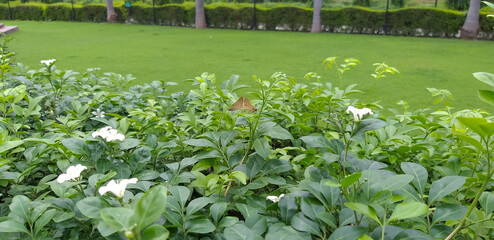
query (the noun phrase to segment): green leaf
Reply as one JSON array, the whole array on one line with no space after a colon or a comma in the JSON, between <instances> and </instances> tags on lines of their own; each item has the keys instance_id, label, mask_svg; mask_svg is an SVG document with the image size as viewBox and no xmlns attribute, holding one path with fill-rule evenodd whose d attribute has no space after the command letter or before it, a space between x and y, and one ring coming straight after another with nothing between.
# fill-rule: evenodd
<instances>
[{"instance_id":1,"label":"green leaf","mask_svg":"<svg viewBox=\"0 0 494 240\"><path fill-rule=\"evenodd\" d=\"M346 201L345 206L366 216L372 219L378 223L380 225L382 225L382 223L380 219L378 217L376 212L372 206L359 203L351 202L347 202Z\"/></svg>"},{"instance_id":2,"label":"green leaf","mask_svg":"<svg viewBox=\"0 0 494 240\"><path fill-rule=\"evenodd\" d=\"M297 230L310 233L317 236L321 237L321 232L319 229L318 224L307 218L306 218L302 212L300 212L296 214L291 218L291 226Z\"/></svg>"},{"instance_id":3,"label":"green leaf","mask_svg":"<svg viewBox=\"0 0 494 240\"><path fill-rule=\"evenodd\" d=\"M139 145L140 141L138 139L130 138L125 138L124 141L119 144L120 151L121 150L127 150L135 147Z\"/></svg>"},{"instance_id":4,"label":"green leaf","mask_svg":"<svg viewBox=\"0 0 494 240\"><path fill-rule=\"evenodd\" d=\"M186 208L185 207L185 204L187 201L189 197L191 192L187 187L181 186L173 186L169 188L169 191L174 198L178 201L182 209Z\"/></svg>"},{"instance_id":5,"label":"green leaf","mask_svg":"<svg viewBox=\"0 0 494 240\"><path fill-rule=\"evenodd\" d=\"M360 135L365 133L365 132L377 129L382 128L386 126L386 122L383 121L378 119L365 119L359 122L358 121L358 125L353 135Z\"/></svg>"},{"instance_id":6,"label":"green leaf","mask_svg":"<svg viewBox=\"0 0 494 240\"><path fill-rule=\"evenodd\" d=\"M235 171L230 174L230 178L234 178L238 179L241 183L245 185L246 184L247 176L241 171Z\"/></svg>"},{"instance_id":7,"label":"green leaf","mask_svg":"<svg viewBox=\"0 0 494 240\"><path fill-rule=\"evenodd\" d=\"M488 121L484 118L468 117L457 117L457 121L458 120L464 125L469 128L483 138L485 137L485 132L481 129L479 125L483 123L485 123Z\"/></svg>"},{"instance_id":8,"label":"green leaf","mask_svg":"<svg viewBox=\"0 0 494 240\"><path fill-rule=\"evenodd\" d=\"M483 192L479 200L479 202L482 207L487 215L488 215L494 211L494 193L490 192Z\"/></svg>"},{"instance_id":9,"label":"green leaf","mask_svg":"<svg viewBox=\"0 0 494 240\"><path fill-rule=\"evenodd\" d=\"M321 212L319 212L316 214L317 218L318 219L322 221L332 228L336 229L337 227L336 221L333 215L325 211Z\"/></svg>"},{"instance_id":10,"label":"green leaf","mask_svg":"<svg viewBox=\"0 0 494 240\"><path fill-rule=\"evenodd\" d=\"M232 226L238 222L239 222L239 219L236 217L229 216L225 216L220 220L218 224L218 228L227 228L231 226Z\"/></svg>"},{"instance_id":11,"label":"green leaf","mask_svg":"<svg viewBox=\"0 0 494 240\"><path fill-rule=\"evenodd\" d=\"M329 142L325 137L321 136L304 136L300 138L307 146L314 148L331 148L329 144Z\"/></svg>"},{"instance_id":12,"label":"green leaf","mask_svg":"<svg viewBox=\"0 0 494 240\"><path fill-rule=\"evenodd\" d=\"M344 240L357 239L361 237L367 232L365 227L361 227L353 226L344 226L335 230L328 239L329 240Z\"/></svg>"},{"instance_id":13,"label":"green leaf","mask_svg":"<svg viewBox=\"0 0 494 240\"><path fill-rule=\"evenodd\" d=\"M355 173L346 177L341 181L341 185L345 188L347 188L351 185L358 181L362 175L362 173L360 172L356 172L358 173Z\"/></svg>"},{"instance_id":14,"label":"green leaf","mask_svg":"<svg viewBox=\"0 0 494 240\"><path fill-rule=\"evenodd\" d=\"M482 82L491 86L492 87L494 87L494 74L485 72L477 72L472 75L478 80ZM484 3L486 3L485 1Z\"/></svg>"},{"instance_id":15,"label":"green leaf","mask_svg":"<svg viewBox=\"0 0 494 240\"><path fill-rule=\"evenodd\" d=\"M107 202L102 199L98 197L87 197L77 202L76 206L83 215L89 218L99 218L101 209L111 207Z\"/></svg>"},{"instance_id":16,"label":"green leaf","mask_svg":"<svg viewBox=\"0 0 494 240\"><path fill-rule=\"evenodd\" d=\"M274 139L278 139L285 140L293 139L293 137L289 131L278 125L277 125L273 127L268 129L268 131L264 134Z\"/></svg>"},{"instance_id":17,"label":"green leaf","mask_svg":"<svg viewBox=\"0 0 494 240\"><path fill-rule=\"evenodd\" d=\"M0 232L2 232L17 233L15 232L25 233L29 235L31 234L26 228L25 226L17 221L13 220L8 220L0 222Z\"/></svg>"},{"instance_id":18,"label":"green leaf","mask_svg":"<svg viewBox=\"0 0 494 240\"><path fill-rule=\"evenodd\" d=\"M101 210L100 213L101 217L104 222L115 230L120 231L124 229L130 229L131 225L129 220L134 214L134 210L127 208L121 207L117 207L119 208L106 208Z\"/></svg>"},{"instance_id":19,"label":"green leaf","mask_svg":"<svg viewBox=\"0 0 494 240\"><path fill-rule=\"evenodd\" d=\"M240 223L238 223L230 227L226 228L224 232L224 236L226 240L260 240L264 239L261 236L257 235L249 228L244 224Z\"/></svg>"},{"instance_id":20,"label":"green leaf","mask_svg":"<svg viewBox=\"0 0 494 240\"><path fill-rule=\"evenodd\" d=\"M257 154L265 159L268 158L268 157L270 153L270 146L268 142L268 140L263 137L262 137L255 140L253 145L255 150Z\"/></svg>"},{"instance_id":21,"label":"green leaf","mask_svg":"<svg viewBox=\"0 0 494 240\"><path fill-rule=\"evenodd\" d=\"M12 213L13 213L25 221L28 222L30 218L29 219L30 213L30 200L26 196L20 195L18 195L13 197L12 202L9 207Z\"/></svg>"},{"instance_id":22,"label":"green leaf","mask_svg":"<svg viewBox=\"0 0 494 240\"><path fill-rule=\"evenodd\" d=\"M472 145L479 150L483 152L485 152L485 148L482 146L481 142L480 142L476 139L470 136L462 134L456 134L457 137L461 140L471 144Z\"/></svg>"},{"instance_id":23,"label":"green leaf","mask_svg":"<svg viewBox=\"0 0 494 240\"><path fill-rule=\"evenodd\" d=\"M206 139L190 139L185 141L182 143L189 145L199 147L210 147L217 148L217 146L210 141Z\"/></svg>"},{"instance_id":24,"label":"green leaf","mask_svg":"<svg viewBox=\"0 0 494 240\"><path fill-rule=\"evenodd\" d=\"M323 205L318 201L314 198L304 197L301 200L301 210L304 214L306 216L313 220L317 220L317 214L321 212L325 212L325 209Z\"/></svg>"},{"instance_id":25,"label":"green leaf","mask_svg":"<svg viewBox=\"0 0 494 240\"><path fill-rule=\"evenodd\" d=\"M225 212L228 204L225 202L222 202L218 203L214 203L210 208L210 212L213 219L215 223L219 223L218 222L221 218Z\"/></svg>"},{"instance_id":26,"label":"green leaf","mask_svg":"<svg viewBox=\"0 0 494 240\"><path fill-rule=\"evenodd\" d=\"M383 183L383 190L387 190L392 191L399 189L409 184L414 178L413 176L407 175L393 175L395 176L391 176L385 179Z\"/></svg>"},{"instance_id":27,"label":"green leaf","mask_svg":"<svg viewBox=\"0 0 494 240\"><path fill-rule=\"evenodd\" d=\"M164 186L155 186L145 193L138 202L135 208L134 214L132 218L137 223L138 229L142 230L147 226L151 224L158 219L165 210L166 206L167 198L167 188Z\"/></svg>"},{"instance_id":28,"label":"green leaf","mask_svg":"<svg viewBox=\"0 0 494 240\"><path fill-rule=\"evenodd\" d=\"M270 159L272 160L268 160L263 167L262 171L264 175L275 174L277 174L289 171L292 169L292 165L287 161L279 159Z\"/></svg>"},{"instance_id":29,"label":"green leaf","mask_svg":"<svg viewBox=\"0 0 494 240\"><path fill-rule=\"evenodd\" d=\"M426 214L428 210L428 206L426 204L418 202L404 202L406 203L401 203L396 206L391 216L388 221L389 222L396 220L411 218L420 216Z\"/></svg>"},{"instance_id":30,"label":"green leaf","mask_svg":"<svg viewBox=\"0 0 494 240\"><path fill-rule=\"evenodd\" d=\"M494 122L489 122L487 123L483 123L478 126L485 132L487 136L491 136L494 132Z\"/></svg>"},{"instance_id":31,"label":"green leaf","mask_svg":"<svg viewBox=\"0 0 494 240\"><path fill-rule=\"evenodd\" d=\"M215 201L211 198L207 197L201 197L193 200L189 203L186 209L186 216L190 216L198 211L202 209L207 205Z\"/></svg>"},{"instance_id":32,"label":"green leaf","mask_svg":"<svg viewBox=\"0 0 494 240\"><path fill-rule=\"evenodd\" d=\"M458 220L462 219L465 215L468 209L466 206L459 205L455 204L443 204L439 206L438 206L434 212L433 216L433 220L432 224L434 224L438 222L452 220Z\"/></svg>"},{"instance_id":33,"label":"green leaf","mask_svg":"<svg viewBox=\"0 0 494 240\"><path fill-rule=\"evenodd\" d=\"M494 91L488 90L478 90L477 92L480 99L486 103L491 104L489 105L494 105Z\"/></svg>"},{"instance_id":34,"label":"green leaf","mask_svg":"<svg viewBox=\"0 0 494 240\"><path fill-rule=\"evenodd\" d=\"M298 208L295 198L289 196L285 196L279 200L278 205L278 206L280 210L281 219L285 222L288 223L289 221L292 217L298 210Z\"/></svg>"},{"instance_id":35,"label":"green leaf","mask_svg":"<svg viewBox=\"0 0 494 240\"><path fill-rule=\"evenodd\" d=\"M198 233L203 234L207 233L212 232L216 229L209 219L194 219L196 220L187 221L185 225L186 226L186 230L189 234L191 232L194 233Z\"/></svg>"},{"instance_id":36,"label":"green leaf","mask_svg":"<svg viewBox=\"0 0 494 240\"><path fill-rule=\"evenodd\" d=\"M18 146L24 143L24 141L20 140L16 140L14 141L7 141L0 144L0 153L2 153Z\"/></svg>"},{"instance_id":37,"label":"green leaf","mask_svg":"<svg viewBox=\"0 0 494 240\"><path fill-rule=\"evenodd\" d=\"M142 239L151 240L164 240L168 239L169 235L170 235L169 231L162 226L160 225L153 225L149 227L142 233Z\"/></svg>"},{"instance_id":38,"label":"green leaf","mask_svg":"<svg viewBox=\"0 0 494 240\"><path fill-rule=\"evenodd\" d=\"M45 211L37 221L36 221L34 229L35 231L35 235L39 235L38 234L46 224L48 224L51 219L55 216L56 212L56 210L55 209L52 209Z\"/></svg>"},{"instance_id":39,"label":"green leaf","mask_svg":"<svg viewBox=\"0 0 494 240\"><path fill-rule=\"evenodd\" d=\"M70 138L66 139L62 139L61 142L67 149L76 154L83 155L90 157L91 155L91 153L88 146L84 140L76 138Z\"/></svg>"},{"instance_id":40,"label":"green leaf","mask_svg":"<svg viewBox=\"0 0 494 240\"><path fill-rule=\"evenodd\" d=\"M393 240L434 240L431 236L423 232L416 230L412 229L408 229L401 232L394 237Z\"/></svg>"},{"instance_id":41,"label":"green leaf","mask_svg":"<svg viewBox=\"0 0 494 240\"><path fill-rule=\"evenodd\" d=\"M445 177L435 181L431 184L431 187L429 193L429 205L431 205L434 201L438 200L455 191L462 187L465 182L466 181L464 177L458 176L447 176Z\"/></svg>"}]
</instances>

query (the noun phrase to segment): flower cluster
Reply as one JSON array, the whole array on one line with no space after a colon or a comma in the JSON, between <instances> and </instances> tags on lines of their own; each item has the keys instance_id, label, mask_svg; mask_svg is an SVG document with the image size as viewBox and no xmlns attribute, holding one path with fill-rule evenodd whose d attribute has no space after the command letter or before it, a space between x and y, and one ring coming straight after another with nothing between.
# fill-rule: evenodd
<instances>
[{"instance_id":1,"label":"flower cluster","mask_svg":"<svg viewBox=\"0 0 494 240\"><path fill-rule=\"evenodd\" d=\"M363 116L368 114L371 115L373 114L372 110L368 108L364 108L362 109L356 108L352 106L349 106L346 111L348 113L352 113L354 117L354 121L357 122L361 120L362 120Z\"/></svg>"},{"instance_id":2,"label":"flower cluster","mask_svg":"<svg viewBox=\"0 0 494 240\"><path fill-rule=\"evenodd\" d=\"M267 196L266 199L276 203L277 202L282 198L284 197L284 194L282 194L278 196Z\"/></svg>"},{"instance_id":3,"label":"flower cluster","mask_svg":"<svg viewBox=\"0 0 494 240\"><path fill-rule=\"evenodd\" d=\"M80 177L81 172L86 169L87 169L87 167L80 164L75 165L77 166L71 166L65 171L67 172L58 176L57 181L60 183L62 183L69 180L75 180Z\"/></svg>"},{"instance_id":4,"label":"flower cluster","mask_svg":"<svg viewBox=\"0 0 494 240\"><path fill-rule=\"evenodd\" d=\"M92 114L97 117L104 118L105 114L105 112L100 110L101 109L97 108L96 111L92 111Z\"/></svg>"},{"instance_id":5,"label":"flower cluster","mask_svg":"<svg viewBox=\"0 0 494 240\"><path fill-rule=\"evenodd\" d=\"M117 198L122 198L124 195L126 187L129 184L133 184L137 183L138 179L136 178L133 178L129 179L122 179L117 181L113 180L110 181L107 185L100 188L99 191L100 195L104 195L105 193L110 192L114 194Z\"/></svg>"},{"instance_id":6,"label":"flower cluster","mask_svg":"<svg viewBox=\"0 0 494 240\"><path fill-rule=\"evenodd\" d=\"M100 137L104 139L105 141L110 142L117 140L123 141L125 138L126 137L122 134L118 133L116 129L114 129L110 126L108 126L103 128L102 128L92 133L92 137L95 138L99 136Z\"/></svg>"},{"instance_id":7,"label":"flower cluster","mask_svg":"<svg viewBox=\"0 0 494 240\"><path fill-rule=\"evenodd\" d=\"M55 61L56 63L56 59L50 59L48 60L43 60L39 61L43 64L47 66L45 67L47 67L51 66Z\"/></svg>"}]
</instances>

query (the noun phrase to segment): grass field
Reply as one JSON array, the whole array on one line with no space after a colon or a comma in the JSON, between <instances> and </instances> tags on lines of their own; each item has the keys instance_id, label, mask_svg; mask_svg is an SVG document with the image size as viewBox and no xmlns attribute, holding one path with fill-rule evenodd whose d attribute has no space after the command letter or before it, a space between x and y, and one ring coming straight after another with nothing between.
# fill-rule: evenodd
<instances>
[{"instance_id":1,"label":"grass field","mask_svg":"<svg viewBox=\"0 0 494 240\"><path fill-rule=\"evenodd\" d=\"M325 58L332 56L358 58L362 64L345 74L344 84L357 83L359 89L366 93L354 96L367 102L372 82L373 63L384 62L400 70L401 75L388 77L379 82L376 93L385 107L396 107L394 103L400 100L407 100L413 108L420 108L431 96L425 88L431 87L451 90L456 99L452 104L456 109L486 107L476 96L477 89L489 87L478 82L473 77L471 73L481 71L494 72L493 62L494 42L480 41L465 41L453 39L440 39L336 34L319 34L284 32L248 31L213 29L198 30L194 29L157 26L86 23L3 21L7 25L19 25L20 31L12 35L14 39L9 45L17 53L16 60L34 68L41 67L39 60L56 58L58 68L80 70L93 67L100 67L105 71L125 74L130 73L138 78L135 83L144 83L159 79L178 82L180 85L173 90L190 89L190 83L183 81L199 75L203 72L215 73L219 83L227 79L233 74L239 74L241 82L255 86L251 76L256 75L262 78L268 78L273 72L282 71L302 82L306 72L316 72L323 77L323 81L331 81L337 84L337 74L335 70L329 70L321 64Z\"/></svg>"}]
</instances>

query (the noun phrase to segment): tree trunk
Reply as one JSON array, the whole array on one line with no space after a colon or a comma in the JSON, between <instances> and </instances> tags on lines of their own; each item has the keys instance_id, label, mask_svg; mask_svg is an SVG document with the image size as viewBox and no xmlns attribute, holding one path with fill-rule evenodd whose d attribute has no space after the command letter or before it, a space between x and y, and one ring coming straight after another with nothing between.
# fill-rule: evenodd
<instances>
[{"instance_id":1,"label":"tree trunk","mask_svg":"<svg viewBox=\"0 0 494 240\"><path fill-rule=\"evenodd\" d=\"M207 28L206 20L205 15L204 4L204 0L196 0L195 3L195 28L201 29L203 28Z\"/></svg>"},{"instance_id":2,"label":"tree trunk","mask_svg":"<svg viewBox=\"0 0 494 240\"><path fill-rule=\"evenodd\" d=\"M465 22L460 31L460 38L470 40L476 40L478 34L480 30L479 20L479 16L480 6L481 0L470 0L468 13L467 13Z\"/></svg>"},{"instance_id":3,"label":"tree trunk","mask_svg":"<svg viewBox=\"0 0 494 240\"><path fill-rule=\"evenodd\" d=\"M113 0L106 0L107 14L107 22L114 23L118 22L117 21L117 15L114 9L113 2Z\"/></svg>"},{"instance_id":4,"label":"tree trunk","mask_svg":"<svg viewBox=\"0 0 494 240\"><path fill-rule=\"evenodd\" d=\"M321 14L322 4L322 0L314 0L313 13L313 18L311 30L312 33L317 33L321 32L321 27L322 29L321 22Z\"/></svg>"}]
</instances>

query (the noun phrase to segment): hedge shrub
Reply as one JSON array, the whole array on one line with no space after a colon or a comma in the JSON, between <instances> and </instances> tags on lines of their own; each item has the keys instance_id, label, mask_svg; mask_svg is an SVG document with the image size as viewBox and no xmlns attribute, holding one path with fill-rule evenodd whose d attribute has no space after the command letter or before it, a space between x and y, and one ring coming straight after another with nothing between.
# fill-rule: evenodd
<instances>
[{"instance_id":1,"label":"hedge shrub","mask_svg":"<svg viewBox=\"0 0 494 240\"><path fill-rule=\"evenodd\" d=\"M393 35L410 36L455 37L464 22L465 13L451 10L445 10L430 8L405 8L403 9L389 11L388 33ZM382 34L385 21L385 11L379 10L373 10L361 7L348 7L340 9L322 9L321 14L323 30L327 32L337 32L367 34ZM256 12L258 29L275 30L302 31L310 31L312 19L312 9L293 6L278 6L270 8L257 7ZM216 3L205 6L206 18L209 27L236 29L248 29L252 28L253 8L251 4L236 4ZM71 5L62 3L48 5L35 3L12 6L13 19L21 20L70 21L72 14ZM169 4L155 7L156 17L156 23L160 25L177 26L193 26L195 21L195 7L193 2L186 2L182 4ZM131 9L127 9L122 5L115 6L119 22L127 22L143 24L153 24L153 10L152 6L134 3ZM106 22L106 6L102 4L89 4L75 7L77 21ZM480 38L489 39L494 39L494 20L486 17L486 13L481 12L480 22L481 30ZM0 4L0 19L9 19L7 4Z\"/></svg>"}]
</instances>

